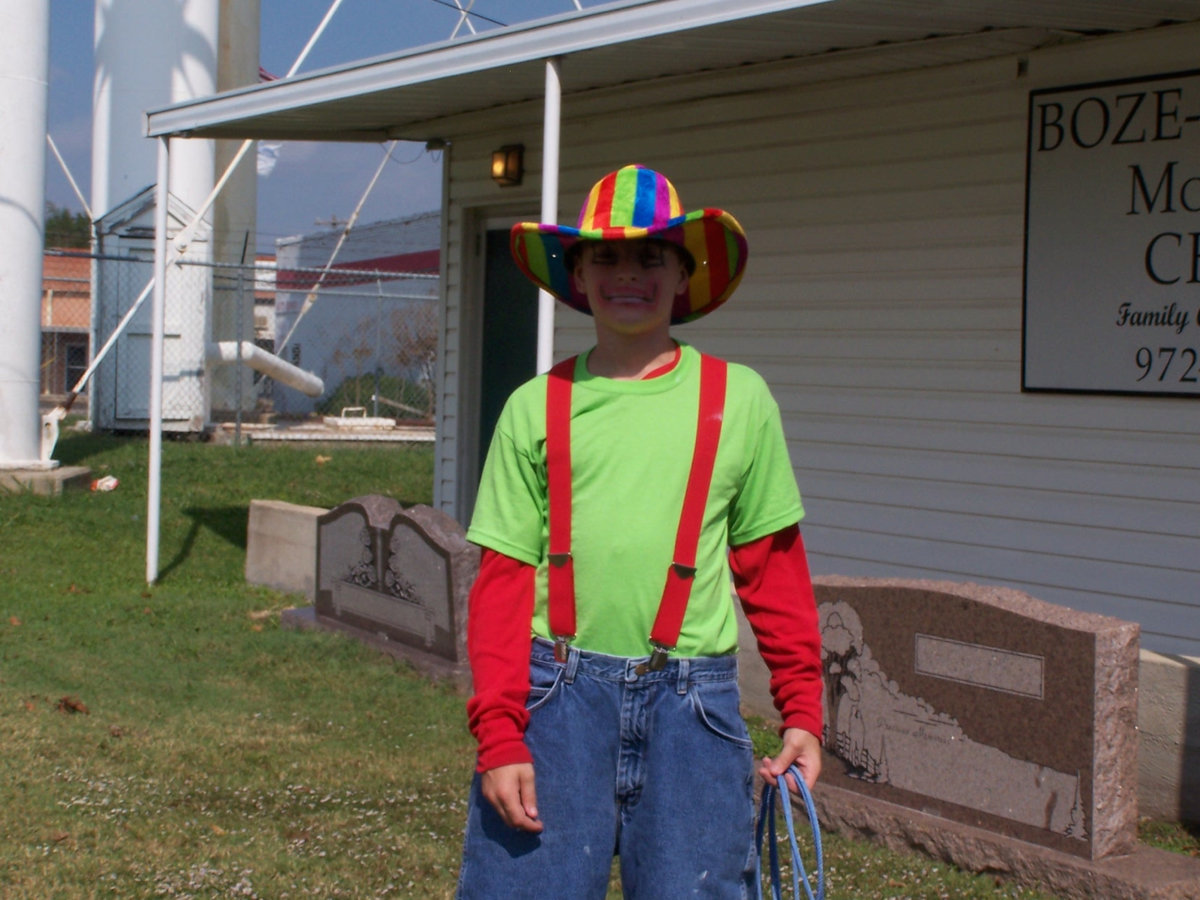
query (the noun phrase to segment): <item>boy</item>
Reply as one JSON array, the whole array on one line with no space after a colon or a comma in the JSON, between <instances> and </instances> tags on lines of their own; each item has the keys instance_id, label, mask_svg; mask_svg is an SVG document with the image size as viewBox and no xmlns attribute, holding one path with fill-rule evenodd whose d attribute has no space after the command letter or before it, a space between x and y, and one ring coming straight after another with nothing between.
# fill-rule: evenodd
<instances>
[{"instance_id":1,"label":"boy","mask_svg":"<svg viewBox=\"0 0 1200 900\"><path fill-rule=\"evenodd\" d=\"M475 687L467 712L479 748L459 881L459 898L604 898L613 854L618 854L626 898L754 897L759 868L753 840L752 749L739 709L736 660L737 624L730 593L730 575L771 673L771 692L783 718L783 748L774 759L763 758L758 771L771 784L794 761L811 786L820 771L821 677L818 622L798 522L803 513L775 404L762 380L747 368L723 363L671 339L669 326L704 316L729 298L745 270L745 233L729 213L709 208L685 214L670 181L652 170L630 165L598 181L585 202L577 228L523 223L512 229L513 256L528 278L595 321L596 345L514 391L495 429L468 538L483 547L479 577L471 592L468 642Z\"/></svg>"}]
</instances>

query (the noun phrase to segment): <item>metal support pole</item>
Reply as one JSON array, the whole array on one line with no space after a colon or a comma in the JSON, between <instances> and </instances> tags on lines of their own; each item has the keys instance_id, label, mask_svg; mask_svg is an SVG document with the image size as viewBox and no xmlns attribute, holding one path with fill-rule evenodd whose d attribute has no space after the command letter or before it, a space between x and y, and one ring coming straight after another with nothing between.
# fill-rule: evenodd
<instances>
[{"instance_id":1,"label":"metal support pole","mask_svg":"<svg viewBox=\"0 0 1200 900\"><path fill-rule=\"evenodd\" d=\"M243 413L242 409L243 401L242 381L243 377L242 332L242 320L244 300L245 260L245 253L243 252L242 264L238 266L237 274L235 304L235 319L238 337L237 342L237 359L235 367L235 380L236 384L235 401L235 428L234 445L235 449L241 447Z\"/></svg>"},{"instance_id":2,"label":"metal support pole","mask_svg":"<svg viewBox=\"0 0 1200 900\"><path fill-rule=\"evenodd\" d=\"M379 414L379 399L381 391L381 355L382 307L383 301L382 278L377 276L377 307L374 356L374 384L372 416L377 418Z\"/></svg>"},{"instance_id":3,"label":"metal support pole","mask_svg":"<svg viewBox=\"0 0 1200 900\"><path fill-rule=\"evenodd\" d=\"M555 58L547 60L545 83L541 222L555 223L558 218L559 163L561 117L561 59ZM539 292L536 369L539 373L548 371L553 363L555 303L553 296L544 290Z\"/></svg>"},{"instance_id":4,"label":"metal support pole","mask_svg":"<svg viewBox=\"0 0 1200 900\"><path fill-rule=\"evenodd\" d=\"M166 281L168 244L167 239L170 151L169 138L161 138L158 146L155 219L154 285L153 289L151 357L150 361L149 440L149 465L147 527L146 578L149 584L156 583L158 575L161 499L161 475L163 396L163 360L165 321Z\"/></svg>"}]
</instances>

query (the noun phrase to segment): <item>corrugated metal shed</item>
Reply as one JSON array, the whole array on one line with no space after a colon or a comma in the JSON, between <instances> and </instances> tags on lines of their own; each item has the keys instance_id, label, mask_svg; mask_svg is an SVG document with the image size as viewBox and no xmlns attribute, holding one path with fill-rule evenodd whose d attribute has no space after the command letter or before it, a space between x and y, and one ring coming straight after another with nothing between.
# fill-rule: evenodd
<instances>
[{"instance_id":1,"label":"corrugated metal shed","mask_svg":"<svg viewBox=\"0 0 1200 900\"><path fill-rule=\"evenodd\" d=\"M427 124L454 115L518 103L542 96L546 58L565 57L564 91L573 93L633 82L784 59L810 59L812 80L880 73L880 68L913 69L1008 54L1069 40L1200 20L1200 0L963 0L738 0L624 0L587 10L336 67L149 112L147 134L203 137L365 141L450 137ZM887 56L869 51L888 46Z\"/></svg>"}]
</instances>

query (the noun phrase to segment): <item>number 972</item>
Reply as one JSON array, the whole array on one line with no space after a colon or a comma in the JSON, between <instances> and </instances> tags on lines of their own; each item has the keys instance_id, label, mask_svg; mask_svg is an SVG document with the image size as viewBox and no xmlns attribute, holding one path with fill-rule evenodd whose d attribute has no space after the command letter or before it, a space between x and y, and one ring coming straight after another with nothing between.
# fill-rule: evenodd
<instances>
[{"instance_id":1,"label":"number 972","mask_svg":"<svg viewBox=\"0 0 1200 900\"><path fill-rule=\"evenodd\" d=\"M1197 367L1200 356L1195 348L1158 347L1156 352L1149 347L1139 347L1135 355L1135 362L1141 373L1137 379L1138 383L1153 375L1158 382L1164 382L1171 376L1181 383L1197 383L1200 379L1200 372Z\"/></svg>"}]
</instances>

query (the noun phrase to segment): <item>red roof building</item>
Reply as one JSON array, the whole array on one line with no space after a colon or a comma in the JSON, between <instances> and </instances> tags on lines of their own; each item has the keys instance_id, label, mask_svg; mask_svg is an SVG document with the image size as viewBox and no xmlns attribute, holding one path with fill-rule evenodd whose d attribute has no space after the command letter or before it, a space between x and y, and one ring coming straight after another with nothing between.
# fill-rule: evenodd
<instances>
[{"instance_id":1,"label":"red roof building","mask_svg":"<svg viewBox=\"0 0 1200 900\"><path fill-rule=\"evenodd\" d=\"M85 255L62 255L71 251L47 251L43 257L43 289L41 305L42 357L41 366L41 394L54 396L66 394L75 385L89 364L89 343L91 316L91 258Z\"/></svg>"}]
</instances>

